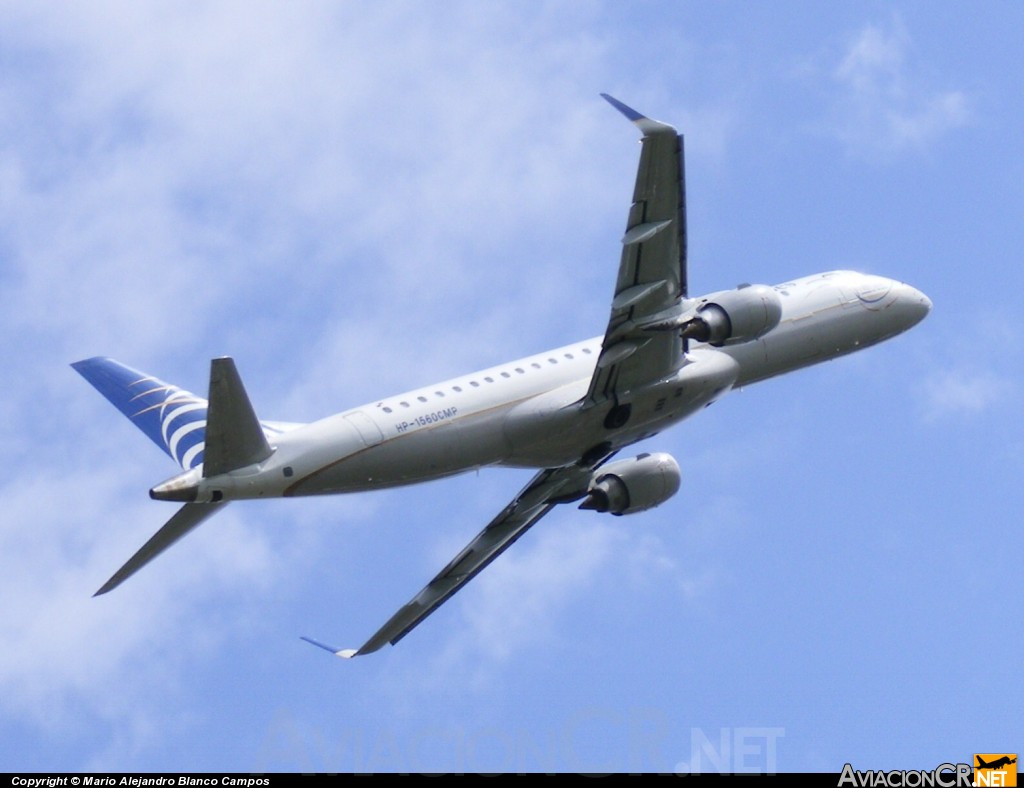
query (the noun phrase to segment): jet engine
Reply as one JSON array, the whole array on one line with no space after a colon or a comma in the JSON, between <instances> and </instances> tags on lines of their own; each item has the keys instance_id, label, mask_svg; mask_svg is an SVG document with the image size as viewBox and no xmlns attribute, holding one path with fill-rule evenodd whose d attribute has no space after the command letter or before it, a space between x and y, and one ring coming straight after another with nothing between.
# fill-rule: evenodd
<instances>
[{"instance_id":1,"label":"jet engine","mask_svg":"<svg viewBox=\"0 0 1024 788\"><path fill-rule=\"evenodd\" d=\"M586 496L579 508L611 513L615 515L631 514L656 507L671 497L680 489L681 474L677 461L667 453L645 454L630 459L613 462L596 470L590 482Z\"/></svg>"},{"instance_id":2,"label":"jet engine","mask_svg":"<svg viewBox=\"0 0 1024 788\"><path fill-rule=\"evenodd\" d=\"M778 325L781 319L782 308L780 296L773 288L765 285L742 285L734 290L717 292L701 298L696 309L696 315L683 326L682 336L711 344L717 347L742 343L758 339Z\"/></svg>"}]
</instances>

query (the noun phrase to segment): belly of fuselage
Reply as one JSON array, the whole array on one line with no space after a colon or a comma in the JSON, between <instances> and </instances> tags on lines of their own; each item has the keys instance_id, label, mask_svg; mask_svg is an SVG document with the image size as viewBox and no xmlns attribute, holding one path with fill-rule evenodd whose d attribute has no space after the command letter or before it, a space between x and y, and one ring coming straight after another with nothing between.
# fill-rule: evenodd
<instances>
[{"instance_id":1,"label":"belly of fuselage","mask_svg":"<svg viewBox=\"0 0 1024 788\"><path fill-rule=\"evenodd\" d=\"M482 414L470 415L429 428L391 437L373 445L358 441L339 445L337 454L308 473L288 490L287 495L308 495L353 492L399 486L440 478L498 462L508 454L509 447L501 428L501 414L490 411Z\"/></svg>"},{"instance_id":2,"label":"belly of fuselage","mask_svg":"<svg viewBox=\"0 0 1024 788\"><path fill-rule=\"evenodd\" d=\"M310 495L362 491L410 484L439 478L490 465L541 468L571 464L596 448L615 451L656 433L708 405L731 387L739 371L736 362L724 353L709 349L698 349L690 353L677 371L668 377L624 394L618 404L629 404L629 419L622 425L611 429L604 424L613 402L586 407L581 406L589 384L588 377L523 400L464 416L429 427L375 441L352 425L351 419L336 418L327 425L316 453L296 469L296 480L287 489L285 495Z\"/></svg>"},{"instance_id":3,"label":"belly of fuselage","mask_svg":"<svg viewBox=\"0 0 1024 788\"><path fill-rule=\"evenodd\" d=\"M510 456L500 463L507 466L539 468L562 466L575 462L599 446L608 451L617 450L657 433L708 405L730 389L738 374L738 366L732 358L715 350L705 349L690 353L677 371L670 376L624 394L617 404L629 406L629 418L621 427L609 428L604 423L614 402L582 407L580 403L588 388L589 380L537 397L510 410L505 423L505 431L512 448Z\"/></svg>"}]
</instances>

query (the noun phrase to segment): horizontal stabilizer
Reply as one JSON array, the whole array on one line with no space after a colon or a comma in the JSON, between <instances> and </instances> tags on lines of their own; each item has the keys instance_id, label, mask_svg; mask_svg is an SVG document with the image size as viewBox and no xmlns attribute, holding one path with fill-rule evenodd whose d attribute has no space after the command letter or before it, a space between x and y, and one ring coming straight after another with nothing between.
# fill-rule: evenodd
<instances>
[{"instance_id":1,"label":"horizontal stabilizer","mask_svg":"<svg viewBox=\"0 0 1024 788\"><path fill-rule=\"evenodd\" d=\"M205 453L203 473L204 477L212 477L265 460L272 452L259 421L256 416L232 358L218 358L211 361L211 367Z\"/></svg>"},{"instance_id":2,"label":"horizontal stabilizer","mask_svg":"<svg viewBox=\"0 0 1024 788\"><path fill-rule=\"evenodd\" d=\"M187 503L94 594L95 597L104 594L116 587L225 505L224 503Z\"/></svg>"}]
</instances>

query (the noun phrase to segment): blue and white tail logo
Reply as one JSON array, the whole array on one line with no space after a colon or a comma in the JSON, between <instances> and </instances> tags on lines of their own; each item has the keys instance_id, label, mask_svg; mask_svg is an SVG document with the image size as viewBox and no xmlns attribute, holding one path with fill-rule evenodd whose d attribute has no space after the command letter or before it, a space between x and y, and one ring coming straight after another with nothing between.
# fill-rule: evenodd
<instances>
[{"instance_id":1,"label":"blue and white tail logo","mask_svg":"<svg viewBox=\"0 0 1024 788\"><path fill-rule=\"evenodd\" d=\"M185 390L105 357L94 357L70 365L80 374L176 462L184 471L198 466L203 463L208 401Z\"/></svg>"}]
</instances>

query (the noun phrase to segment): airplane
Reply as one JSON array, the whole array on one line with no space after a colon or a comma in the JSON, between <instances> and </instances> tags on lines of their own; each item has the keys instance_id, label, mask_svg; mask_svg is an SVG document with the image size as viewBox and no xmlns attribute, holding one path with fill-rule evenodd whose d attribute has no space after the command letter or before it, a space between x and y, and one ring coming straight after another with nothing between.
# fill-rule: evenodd
<instances>
[{"instance_id":1,"label":"airplane","mask_svg":"<svg viewBox=\"0 0 1024 788\"><path fill-rule=\"evenodd\" d=\"M1006 766L1016 763L1016 757L1011 757L1004 755L990 763L986 762L978 755L976 755L977 764L976 768L981 769L988 769L999 770Z\"/></svg>"},{"instance_id":2,"label":"airplane","mask_svg":"<svg viewBox=\"0 0 1024 788\"><path fill-rule=\"evenodd\" d=\"M670 125L647 117L607 94L600 94L641 132L641 152L607 327L602 335L383 399L305 424L264 421L257 418L232 358L213 358L206 399L108 358L95 357L71 365L179 465L181 472L150 490L152 499L183 503L171 519L96 592L97 597L110 591L232 500L358 492L418 483L490 466L539 469L532 479L452 561L359 648L339 649L304 636L307 641L345 659L396 644L557 505L575 503L581 509L621 516L646 511L667 501L681 488L681 468L670 454L658 452L613 460L614 455L711 405L732 390L868 347L908 330L930 313L931 300L910 284L844 269L802 277L772 286L751 284L698 296L689 295L683 135Z\"/></svg>"}]
</instances>

